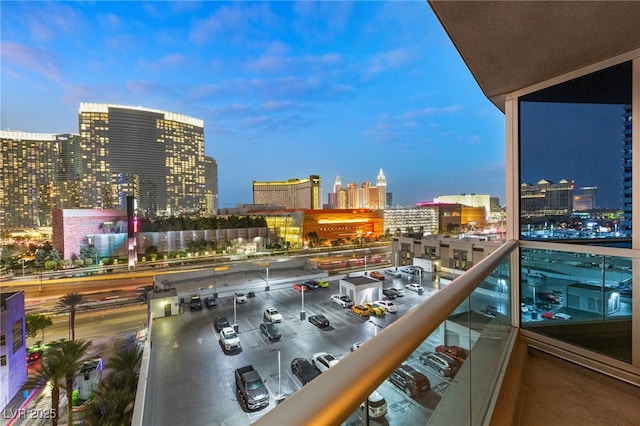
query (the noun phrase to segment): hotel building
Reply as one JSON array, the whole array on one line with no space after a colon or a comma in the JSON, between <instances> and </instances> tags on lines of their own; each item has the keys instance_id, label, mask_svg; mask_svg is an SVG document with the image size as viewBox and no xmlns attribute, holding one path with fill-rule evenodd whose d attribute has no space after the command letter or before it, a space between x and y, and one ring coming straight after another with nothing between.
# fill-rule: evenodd
<instances>
[{"instance_id":1,"label":"hotel building","mask_svg":"<svg viewBox=\"0 0 640 426\"><path fill-rule=\"evenodd\" d=\"M253 204L257 204L276 205L283 206L287 209L322 209L321 196L321 178L317 175L312 175L308 178L300 179L290 179L286 181L253 181Z\"/></svg>"}]
</instances>

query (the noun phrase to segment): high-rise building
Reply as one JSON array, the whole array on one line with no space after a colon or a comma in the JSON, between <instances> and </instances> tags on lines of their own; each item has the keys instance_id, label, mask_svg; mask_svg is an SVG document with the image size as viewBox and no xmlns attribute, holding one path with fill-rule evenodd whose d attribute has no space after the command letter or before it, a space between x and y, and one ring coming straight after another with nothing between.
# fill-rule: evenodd
<instances>
[{"instance_id":1,"label":"high-rise building","mask_svg":"<svg viewBox=\"0 0 640 426\"><path fill-rule=\"evenodd\" d=\"M535 185L523 183L520 188L520 193L521 215L523 224L531 224L549 221L559 221L568 219L571 215L573 210L573 200L574 182L569 180L561 179L557 184L543 178Z\"/></svg>"},{"instance_id":2,"label":"high-rise building","mask_svg":"<svg viewBox=\"0 0 640 426\"><path fill-rule=\"evenodd\" d=\"M205 156L205 168L204 166L205 174L205 214L209 215L216 214L218 207L218 168L216 160L211 157Z\"/></svg>"},{"instance_id":3,"label":"high-rise building","mask_svg":"<svg viewBox=\"0 0 640 426\"><path fill-rule=\"evenodd\" d=\"M386 179L383 172L381 168L377 179L377 186L372 186L370 181L364 181L359 189L357 183L353 182L348 183L346 189L342 187L341 181L338 175L333 188L333 193L328 193L328 204L329 208L345 209L350 208L354 208L383 209L390 205L390 201L389 195L386 191Z\"/></svg>"},{"instance_id":4,"label":"high-rise building","mask_svg":"<svg viewBox=\"0 0 640 426\"><path fill-rule=\"evenodd\" d=\"M76 207L79 201L77 182L78 177L77 162L78 156L75 150L78 145L78 135L61 135L15 131L0 131L2 149L0 155L0 228L9 229L30 228L51 225L51 208L55 205L63 205L67 207Z\"/></svg>"},{"instance_id":5,"label":"high-rise building","mask_svg":"<svg viewBox=\"0 0 640 426\"><path fill-rule=\"evenodd\" d=\"M203 120L174 113L137 107L91 103L81 103L79 110L80 136L82 140L81 152L83 156L81 179L82 208L114 208L114 176L126 175L130 176L137 175L139 190L138 194L131 192L118 195L118 199L131 195L137 197L139 211L149 216L205 212L205 173ZM133 191L133 187L121 187L122 190Z\"/></svg>"},{"instance_id":6,"label":"high-rise building","mask_svg":"<svg viewBox=\"0 0 640 426\"><path fill-rule=\"evenodd\" d=\"M286 181L253 181L253 204L257 204L276 205L283 206L287 209L322 209L321 197L321 178L317 175L312 175L308 178L302 179L290 179Z\"/></svg>"}]
</instances>

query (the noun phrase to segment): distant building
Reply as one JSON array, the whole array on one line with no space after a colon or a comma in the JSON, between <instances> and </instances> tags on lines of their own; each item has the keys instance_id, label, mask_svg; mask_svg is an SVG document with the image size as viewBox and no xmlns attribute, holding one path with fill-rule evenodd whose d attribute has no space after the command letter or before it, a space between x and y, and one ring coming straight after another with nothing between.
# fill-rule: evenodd
<instances>
[{"instance_id":1,"label":"distant building","mask_svg":"<svg viewBox=\"0 0 640 426\"><path fill-rule=\"evenodd\" d=\"M523 224L538 224L544 222L557 222L569 219L573 211L573 200L574 182L569 180L563 179L556 183L543 179L534 186L524 182L520 187L520 201L521 219Z\"/></svg>"},{"instance_id":2,"label":"distant building","mask_svg":"<svg viewBox=\"0 0 640 426\"><path fill-rule=\"evenodd\" d=\"M387 194L386 179L381 168L376 180L376 186L372 186L370 181L363 182L359 188L356 182L351 182L347 184L346 188L343 188L339 175L337 176L333 187L333 192L328 194L328 201L327 208L336 209L367 208L377 210L381 210L390 205L390 194Z\"/></svg>"},{"instance_id":3,"label":"distant building","mask_svg":"<svg viewBox=\"0 0 640 426\"><path fill-rule=\"evenodd\" d=\"M55 134L14 131L0 131L2 150L0 154L0 227L9 230L51 226L53 209L123 209L127 196L134 196L138 206L138 214L151 217L188 213L207 214L217 210L217 170L214 159L204 157L204 132L202 120L174 113L129 106L89 103L81 103L79 110L79 134Z\"/></svg>"},{"instance_id":4,"label":"distant building","mask_svg":"<svg viewBox=\"0 0 640 426\"><path fill-rule=\"evenodd\" d=\"M0 407L4 408L22 388L27 378L26 351L26 336L25 303L24 292L0 292Z\"/></svg>"},{"instance_id":5,"label":"distant building","mask_svg":"<svg viewBox=\"0 0 640 426\"><path fill-rule=\"evenodd\" d=\"M270 204L281 205L288 209L322 209L321 196L321 178L317 175L312 175L308 178L302 179L290 179L286 181L253 181L253 204Z\"/></svg>"},{"instance_id":6,"label":"distant building","mask_svg":"<svg viewBox=\"0 0 640 426\"><path fill-rule=\"evenodd\" d=\"M472 193L470 194L462 193L464 194L452 195L440 195L434 198L434 203L447 203L460 204L471 207L484 207L488 220L492 215L492 213L497 213L501 211L498 197L493 197L486 194L476 194Z\"/></svg>"}]
</instances>

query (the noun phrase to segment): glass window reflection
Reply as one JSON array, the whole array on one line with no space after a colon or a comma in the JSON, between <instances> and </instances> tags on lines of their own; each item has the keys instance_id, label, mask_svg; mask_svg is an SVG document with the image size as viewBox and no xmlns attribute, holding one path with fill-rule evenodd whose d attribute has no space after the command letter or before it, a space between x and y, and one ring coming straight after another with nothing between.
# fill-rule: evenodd
<instances>
[{"instance_id":1,"label":"glass window reflection","mask_svg":"<svg viewBox=\"0 0 640 426\"><path fill-rule=\"evenodd\" d=\"M603 244L598 239L629 239L631 235L631 104L632 68L629 62L605 70L520 97L519 102L520 158L520 226L522 239L553 241L593 240L595 244Z\"/></svg>"}]
</instances>

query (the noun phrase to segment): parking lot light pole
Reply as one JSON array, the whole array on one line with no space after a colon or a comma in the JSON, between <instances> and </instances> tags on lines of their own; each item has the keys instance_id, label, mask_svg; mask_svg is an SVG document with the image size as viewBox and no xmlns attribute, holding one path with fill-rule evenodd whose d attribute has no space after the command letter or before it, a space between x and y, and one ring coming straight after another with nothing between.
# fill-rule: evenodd
<instances>
[{"instance_id":1,"label":"parking lot light pole","mask_svg":"<svg viewBox=\"0 0 640 426\"><path fill-rule=\"evenodd\" d=\"M303 321L305 320L306 316L305 310L304 307L304 294L306 287L303 285L301 285L301 303L300 320Z\"/></svg>"},{"instance_id":2,"label":"parking lot light pole","mask_svg":"<svg viewBox=\"0 0 640 426\"><path fill-rule=\"evenodd\" d=\"M238 332L239 327L237 323L236 309L236 305L237 297L235 294L233 298L234 304L233 306L234 310L234 322L233 327L235 332Z\"/></svg>"}]
</instances>

